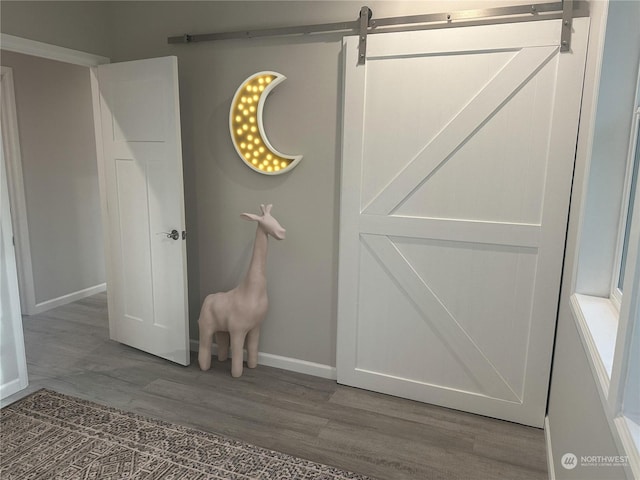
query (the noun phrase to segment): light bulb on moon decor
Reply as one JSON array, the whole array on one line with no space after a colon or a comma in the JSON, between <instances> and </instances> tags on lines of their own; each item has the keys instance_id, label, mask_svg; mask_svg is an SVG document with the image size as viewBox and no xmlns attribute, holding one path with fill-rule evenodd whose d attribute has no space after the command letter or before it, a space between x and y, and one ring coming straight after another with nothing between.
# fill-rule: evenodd
<instances>
[{"instance_id":1,"label":"light bulb on moon decor","mask_svg":"<svg viewBox=\"0 0 640 480\"><path fill-rule=\"evenodd\" d=\"M276 175L284 173L295 167L302 160L302 155L289 155L281 153L272 146L265 133L263 119L263 112L265 100L272 89L287 78L283 74L271 71L263 71L252 75L245 80L236 91L232 101L229 119L230 132L233 144L243 162L256 172L268 175Z\"/></svg>"}]
</instances>

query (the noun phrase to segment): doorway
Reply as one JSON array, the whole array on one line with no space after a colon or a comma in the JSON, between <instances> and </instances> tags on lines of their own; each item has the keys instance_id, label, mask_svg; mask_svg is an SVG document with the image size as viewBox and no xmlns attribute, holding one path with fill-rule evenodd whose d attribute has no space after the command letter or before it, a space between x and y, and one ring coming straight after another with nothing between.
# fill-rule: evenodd
<instances>
[{"instance_id":1,"label":"doorway","mask_svg":"<svg viewBox=\"0 0 640 480\"><path fill-rule=\"evenodd\" d=\"M106 287L95 137L93 122L90 72L87 67L22 53L3 50L2 61L4 68L10 68L14 79L13 99L14 111L3 111L3 123L12 125L3 134L13 136L6 141L13 223L14 227L22 314L32 315L104 291Z\"/></svg>"},{"instance_id":2,"label":"doorway","mask_svg":"<svg viewBox=\"0 0 640 480\"><path fill-rule=\"evenodd\" d=\"M50 207L46 195L53 197L76 193L81 201L66 207L65 213L92 210L85 218L93 228L93 237L80 248L72 244L76 239L71 230L48 218L44 224L55 229L65 253L85 253L80 260L63 258L59 263L65 268L86 264L96 266L102 282L47 301L28 304L27 314L68 303L103 291L109 283L109 338L185 365L189 363L188 317L186 282L186 231L184 215L181 144L179 117L177 57L168 57L111 64L109 59L14 37L2 35L3 47L12 46L14 59L43 63L42 68L64 68L74 71L80 85L70 85L69 94L84 93L82 106L69 105L70 101L54 92L48 125L69 122L74 115L85 117L69 131L75 133L83 128L89 144L79 159L82 165L63 168L55 160L45 164L40 172L41 183L35 192L45 196L43 211L47 212ZM46 260L41 262L34 258L32 265L44 266L45 274L58 275ZM49 180L67 184L61 191L51 193ZM48 75L40 75L47 84L39 86L45 90L55 83ZM48 251L52 235L41 235L38 239L45 239L44 251ZM179 239L166 235L173 228L183 232ZM23 249L32 253L36 242L32 238ZM146 269L136 268L133 263L148 260ZM32 138L28 146L38 145L42 138ZM88 178L91 182L90 188L78 189ZM74 80L64 79L57 82L66 86ZM76 148L85 142L76 138L73 143ZM84 280L91 276L82 271L80 277ZM32 58L32 52L46 60ZM142 303L146 308L132 311ZM61 255L52 255L53 260L60 260ZM35 287L39 277L33 274Z\"/></svg>"},{"instance_id":3,"label":"doorway","mask_svg":"<svg viewBox=\"0 0 640 480\"><path fill-rule=\"evenodd\" d=\"M108 61L107 59L2 34L2 109L3 167L7 201L3 213L3 231L13 231L6 245L15 245L9 253L17 268L16 282L3 282L4 286L14 284L13 308L10 317L3 314L3 332L10 323L12 335L4 335L2 363L6 360L19 366L17 380L9 383L3 374L2 398L24 389L28 383L21 314L32 315L105 291L105 264L98 183L90 66Z\"/></svg>"}]
</instances>

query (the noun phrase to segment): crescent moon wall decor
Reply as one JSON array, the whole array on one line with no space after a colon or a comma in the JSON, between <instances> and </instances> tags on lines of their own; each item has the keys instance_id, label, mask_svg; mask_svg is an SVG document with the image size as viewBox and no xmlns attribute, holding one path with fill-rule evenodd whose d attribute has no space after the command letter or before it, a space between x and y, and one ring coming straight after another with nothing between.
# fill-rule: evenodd
<instances>
[{"instance_id":1,"label":"crescent moon wall decor","mask_svg":"<svg viewBox=\"0 0 640 480\"><path fill-rule=\"evenodd\" d=\"M241 159L256 172L269 175L281 174L294 168L302 158L302 155L293 156L281 153L272 146L265 134L263 120L263 110L266 97L273 88L286 79L284 75L271 71L264 71L252 75L245 80L236 91L232 101L229 119L230 132L233 144Z\"/></svg>"}]
</instances>

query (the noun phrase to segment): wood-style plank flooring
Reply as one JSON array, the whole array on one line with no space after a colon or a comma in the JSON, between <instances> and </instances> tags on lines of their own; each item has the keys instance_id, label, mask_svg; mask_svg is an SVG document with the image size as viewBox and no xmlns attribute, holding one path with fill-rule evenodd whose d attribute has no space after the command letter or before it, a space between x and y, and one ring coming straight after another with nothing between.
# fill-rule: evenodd
<instances>
[{"instance_id":1,"label":"wood-style plank flooring","mask_svg":"<svg viewBox=\"0 0 640 480\"><path fill-rule=\"evenodd\" d=\"M28 389L6 399L5 404L43 387L141 414L228 436L268 448L386 480L418 479L523 480L547 478L544 435L542 430L339 385L333 381L263 366L245 371L240 379L230 377L230 364L214 361L211 371L201 373L194 355L190 367L182 367L109 340L105 293L23 319L30 385Z\"/></svg>"}]
</instances>

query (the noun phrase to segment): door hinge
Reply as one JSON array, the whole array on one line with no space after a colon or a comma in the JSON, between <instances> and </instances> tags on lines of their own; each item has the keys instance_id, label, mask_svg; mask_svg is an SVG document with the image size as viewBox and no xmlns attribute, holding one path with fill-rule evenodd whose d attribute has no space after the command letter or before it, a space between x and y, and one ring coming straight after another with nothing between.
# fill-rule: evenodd
<instances>
[{"instance_id":1,"label":"door hinge","mask_svg":"<svg viewBox=\"0 0 640 480\"><path fill-rule=\"evenodd\" d=\"M182 233L182 239L185 240L186 240L187 234L186 230L183 230Z\"/></svg>"}]
</instances>

